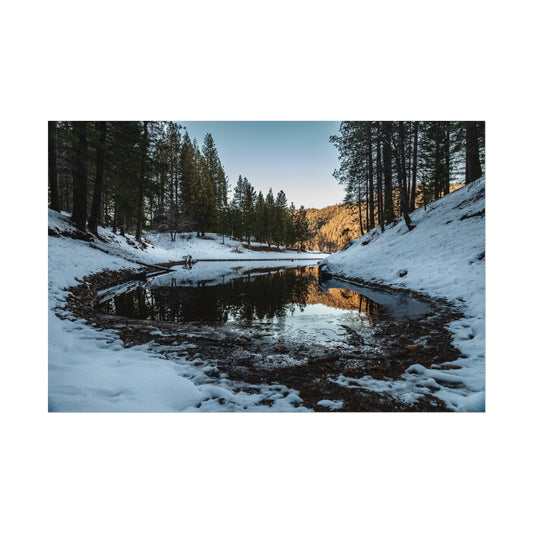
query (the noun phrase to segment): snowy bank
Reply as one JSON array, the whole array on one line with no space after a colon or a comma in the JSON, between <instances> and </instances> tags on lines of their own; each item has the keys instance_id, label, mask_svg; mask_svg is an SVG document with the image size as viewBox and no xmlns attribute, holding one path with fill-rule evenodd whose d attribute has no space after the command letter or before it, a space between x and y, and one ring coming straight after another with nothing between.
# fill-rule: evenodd
<instances>
[{"instance_id":1,"label":"snowy bank","mask_svg":"<svg viewBox=\"0 0 533 533\"><path fill-rule=\"evenodd\" d=\"M246 392L240 389L242 384L233 382L221 375L216 381L208 376L211 365L195 366L196 361L178 357L171 361L160 358L159 347L154 343L126 348L115 331L99 331L83 320L77 319L64 308L69 287L77 284L83 277L106 270L140 269L138 262L149 264L181 260L183 255L206 259L213 258L259 259L267 257L300 258L319 258L323 255L288 252L263 253L243 250L239 242L224 240L212 234L208 240L189 236L172 243L169 235L149 235L154 241L145 248L137 245L132 236L114 235L110 230L101 228L99 232L104 241L91 242L67 237L76 233L68 221L68 213L57 213L49 210L49 229L54 236L49 236L48 255L48 277L49 411L133 412L148 411L233 411L254 410L287 411L304 410L297 392L280 385L246 386ZM172 348L177 355L185 350L185 346L177 345Z\"/></svg>"},{"instance_id":2,"label":"snowy bank","mask_svg":"<svg viewBox=\"0 0 533 533\"><path fill-rule=\"evenodd\" d=\"M345 249L326 258L320 263L322 270L336 277L362 280L398 288L407 288L435 297L445 298L464 314L464 318L453 322L448 326L453 335L453 345L467 357L453 361L448 365L433 365L431 369L415 364L397 381L380 381L366 377L362 380L354 380L353 386L384 390L401 398L405 391L430 384L439 388L434 395L442 400L452 409L462 411L483 411L485 405L485 177L454 192L424 208L414 211L411 216L415 229L409 232L402 219L398 219L383 231L376 228L348 245Z\"/></svg>"}]
</instances>

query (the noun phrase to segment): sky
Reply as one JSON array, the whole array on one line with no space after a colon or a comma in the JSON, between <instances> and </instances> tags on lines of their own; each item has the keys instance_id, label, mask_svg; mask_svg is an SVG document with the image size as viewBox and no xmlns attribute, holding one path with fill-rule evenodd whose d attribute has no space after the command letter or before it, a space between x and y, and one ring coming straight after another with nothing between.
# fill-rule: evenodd
<instances>
[{"instance_id":1,"label":"sky","mask_svg":"<svg viewBox=\"0 0 533 533\"><path fill-rule=\"evenodd\" d=\"M178 121L201 146L206 133L211 132L218 151L220 159L233 190L239 175L247 178L257 191L262 190L265 196L271 186L275 196L280 189L285 192L289 203L294 202L297 208L301 205L320 208L342 202L345 192L332 176L333 170L338 167L337 151L329 141L329 136L337 133L340 122L318 121L278 121Z\"/></svg>"}]
</instances>

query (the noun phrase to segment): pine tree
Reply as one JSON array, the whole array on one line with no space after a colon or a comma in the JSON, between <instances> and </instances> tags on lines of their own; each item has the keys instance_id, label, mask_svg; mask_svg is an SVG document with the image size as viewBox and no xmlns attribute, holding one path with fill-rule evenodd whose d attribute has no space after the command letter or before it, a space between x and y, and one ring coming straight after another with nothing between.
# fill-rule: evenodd
<instances>
[{"instance_id":1,"label":"pine tree","mask_svg":"<svg viewBox=\"0 0 533 533\"><path fill-rule=\"evenodd\" d=\"M278 246L286 241L287 235L288 220L287 219L287 199L285 194L282 190L277 193L275 202L276 218L276 222L274 234L274 239L277 245Z\"/></svg>"},{"instance_id":2,"label":"pine tree","mask_svg":"<svg viewBox=\"0 0 533 533\"><path fill-rule=\"evenodd\" d=\"M191 231L194 223L194 210L193 206L195 189L196 173L195 151L187 131L184 136L178 165L179 171L179 187L180 191L179 202L180 224L183 231Z\"/></svg>"},{"instance_id":3,"label":"pine tree","mask_svg":"<svg viewBox=\"0 0 533 533\"><path fill-rule=\"evenodd\" d=\"M391 122L381 122L381 130L383 142L383 164L384 186L384 216L385 224L389 224L394 218L393 194L392 193L393 188L392 185L393 181L392 164L392 126Z\"/></svg>"},{"instance_id":4,"label":"pine tree","mask_svg":"<svg viewBox=\"0 0 533 533\"><path fill-rule=\"evenodd\" d=\"M48 121L48 165L49 177L50 199L50 208L56 211L61 211L59 196L58 170L57 167L57 121Z\"/></svg>"},{"instance_id":5,"label":"pine tree","mask_svg":"<svg viewBox=\"0 0 533 533\"><path fill-rule=\"evenodd\" d=\"M277 218L276 213L276 207L273 193L271 187L265 199L265 224L264 222L265 230L265 234L269 248L271 246L276 229Z\"/></svg>"},{"instance_id":6,"label":"pine tree","mask_svg":"<svg viewBox=\"0 0 533 533\"><path fill-rule=\"evenodd\" d=\"M220 222L226 208L227 204L228 185L227 178L223 169L212 135L208 132L204 139L204 143L202 149L202 153L205 159L207 175L212 184L214 195L215 193L216 221L215 225L218 229L223 226Z\"/></svg>"},{"instance_id":7,"label":"pine tree","mask_svg":"<svg viewBox=\"0 0 533 533\"><path fill-rule=\"evenodd\" d=\"M102 217L103 202L104 180L105 147L106 143L107 124L104 120L96 123L96 129L98 136L96 143L96 160L95 164L96 168L95 175L91 214L89 219L88 230L95 235L98 235L98 225L101 221Z\"/></svg>"},{"instance_id":8,"label":"pine tree","mask_svg":"<svg viewBox=\"0 0 533 533\"><path fill-rule=\"evenodd\" d=\"M118 122L109 122L107 131L109 135L109 142L106 148L106 159L109 163L109 195L112 199L113 205L113 231L116 232L118 228L123 235L127 229L132 228L137 219L138 205L138 199L139 167L141 158L140 154L142 127L139 122L129 121L120 121Z\"/></svg>"},{"instance_id":9,"label":"pine tree","mask_svg":"<svg viewBox=\"0 0 533 533\"><path fill-rule=\"evenodd\" d=\"M465 183L468 184L480 178L482 174L482 170L480 156L479 137L484 138L484 122L474 122L470 121L464 123L466 143L465 150L466 154L465 177Z\"/></svg>"},{"instance_id":10,"label":"pine tree","mask_svg":"<svg viewBox=\"0 0 533 533\"><path fill-rule=\"evenodd\" d=\"M231 204L231 214L232 234L234 238L240 240L244 233L243 229L244 227L243 222L242 207L245 187L243 177L239 175L236 186L234 189L234 195Z\"/></svg>"},{"instance_id":11,"label":"pine tree","mask_svg":"<svg viewBox=\"0 0 533 533\"><path fill-rule=\"evenodd\" d=\"M397 125L397 134L395 138L395 149L392 151L395 157L397 170L397 179L400 196L400 209L408 229L410 231L415 228L412 226L408 208L407 185L407 176L405 152L406 150L406 140L405 125L403 121L399 121Z\"/></svg>"},{"instance_id":12,"label":"pine tree","mask_svg":"<svg viewBox=\"0 0 533 533\"><path fill-rule=\"evenodd\" d=\"M256 205L255 203L254 222L253 231L255 238L258 242L264 242L265 238L265 200L262 191L260 191L257 196Z\"/></svg>"},{"instance_id":13,"label":"pine tree","mask_svg":"<svg viewBox=\"0 0 533 533\"><path fill-rule=\"evenodd\" d=\"M240 208L242 213L243 227L244 232L248 245L250 245L252 235L254 227L254 216L256 204L256 193L253 187L247 179L248 178L243 178L244 191L243 192L242 202Z\"/></svg>"},{"instance_id":14,"label":"pine tree","mask_svg":"<svg viewBox=\"0 0 533 533\"><path fill-rule=\"evenodd\" d=\"M168 175L170 182L170 189L168 194L169 198L167 212L175 211L178 207L179 175L179 160L181 148L181 139L180 126L174 122L169 122L167 126L166 139L168 167Z\"/></svg>"},{"instance_id":15,"label":"pine tree","mask_svg":"<svg viewBox=\"0 0 533 533\"><path fill-rule=\"evenodd\" d=\"M229 186L228 179L221 164L220 164L216 174L214 182L215 186L217 217L217 224L220 232L224 235L228 230L228 222L227 218L228 208L228 194Z\"/></svg>"},{"instance_id":16,"label":"pine tree","mask_svg":"<svg viewBox=\"0 0 533 533\"><path fill-rule=\"evenodd\" d=\"M302 251L304 247L304 242L308 240L309 236L309 224L304 206L302 205L298 211L296 217L295 232L296 240L299 244L299 247Z\"/></svg>"},{"instance_id":17,"label":"pine tree","mask_svg":"<svg viewBox=\"0 0 533 533\"><path fill-rule=\"evenodd\" d=\"M218 230L222 237L222 244L224 244L224 235L232 235L231 220L231 209L229 205L227 205L219 212L218 225Z\"/></svg>"},{"instance_id":18,"label":"pine tree","mask_svg":"<svg viewBox=\"0 0 533 533\"><path fill-rule=\"evenodd\" d=\"M367 172L368 194L367 211L369 215L368 224L369 229L374 228L375 226L374 209L374 187L373 142L373 127L371 122L366 124L366 129L365 134L367 146Z\"/></svg>"},{"instance_id":19,"label":"pine tree","mask_svg":"<svg viewBox=\"0 0 533 533\"><path fill-rule=\"evenodd\" d=\"M178 195L179 187L179 161L181 149L181 136L180 131L181 127L174 122L151 122L151 131L151 168L152 178L146 182L151 225L163 231L169 231L173 240L176 232L180 230L179 201Z\"/></svg>"},{"instance_id":20,"label":"pine tree","mask_svg":"<svg viewBox=\"0 0 533 533\"><path fill-rule=\"evenodd\" d=\"M413 124L413 160L411 170L411 186L409 202L409 210L410 212L414 211L416 206L417 184L417 177L418 155L418 145L419 123L415 121Z\"/></svg>"},{"instance_id":21,"label":"pine tree","mask_svg":"<svg viewBox=\"0 0 533 533\"><path fill-rule=\"evenodd\" d=\"M287 241L287 245L291 247L296 243L297 223L297 214L295 206L293 202L291 202L288 212L288 218Z\"/></svg>"},{"instance_id":22,"label":"pine tree","mask_svg":"<svg viewBox=\"0 0 533 533\"><path fill-rule=\"evenodd\" d=\"M144 217L144 197L146 172L148 161L149 140L148 121L143 121L143 133L141 143L141 149L139 174L138 193L137 215L136 232L135 236L137 241L141 242Z\"/></svg>"},{"instance_id":23,"label":"pine tree","mask_svg":"<svg viewBox=\"0 0 533 533\"><path fill-rule=\"evenodd\" d=\"M205 231L209 231L215 228L217 219L217 208L216 201L215 184L210 173L207 160L201 153L197 154L198 177L197 184L195 188L194 203L194 217L196 221L198 235L205 236Z\"/></svg>"},{"instance_id":24,"label":"pine tree","mask_svg":"<svg viewBox=\"0 0 533 533\"><path fill-rule=\"evenodd\" d=\"M72 219L76 227L80 231L85 231L86 227L87 213L87 123L82 121L77 121L72 123L72 150L73 156L72 163L73 185L73 206Z\"/></svg>"}]
</instances>

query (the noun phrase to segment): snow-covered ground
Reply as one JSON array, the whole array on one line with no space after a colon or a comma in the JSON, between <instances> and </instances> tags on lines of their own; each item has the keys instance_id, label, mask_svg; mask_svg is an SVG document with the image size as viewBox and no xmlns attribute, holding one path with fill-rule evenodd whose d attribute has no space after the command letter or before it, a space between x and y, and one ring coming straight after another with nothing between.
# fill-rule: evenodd
<instances>
[{"instance_id":1,"label":"snow-covered ground","mask_svg":"<svg viewBox=\"0 0 533 533\"><path fill-rule=\"evenodd\" d=\"M415 230L409 232L400 218L383 233L377 228L349 245L346 249L328 257L317 253L275 252L258 252L245 249L242 243L210 234L204 240L191 235L179 235L174 243L168 234L148 233L149 246L142 248L137 246L132 236L121 237L106 229L99 230L105 242L91 243L63 236L73 229L66 213L49 212L49 228L64 235L49 238L49 409L53 411L114 411L267 410L282 411L303 409L297 392L278 385L258 387L252 392L239 391L241 384L232 382L223 376L215 381L207 375L213 367L193 364L198 361L176 358L171 361L157 358L159 347L154 343L126 349L114 331L98 331L82 320L77 320L63 309L68 287L74 285L85 276L106 269L141 268L138 263L151 264L182 260L183 256L190 255L195 259L232 259L235 273L241 268L269 266L268 262L239 262L248 259L283 259L279 266L302 265L322 258L322 266L335 276L369 281L389 286L406 288L447 299L463 313L465 317L449 324L454 344L466 357L428 368L419 364L413 365L398 379L379 380L368 377L355 379L340 375L335 382L350 388L364 388L388 393L407 403L415 401L422 395L432 393L456 411L484 411L485 399L485 198L485 178L411 214ZM164 283L164 277L172 276L181 285L218 279L229 274L225 263L198 263L190 272L178 266L175 272L153 279L152 284ZM192 346L173 346L176 354Z\"/></svg>"},{"instance_id":2,"label":"snow-covered ground","mask_svg":"<svg viewBox=\"0 0 533 533\"><path fill-rule=\"evenodd\" d=\"M325 255L284 252L267 253L244 250L236 251L240 243L226 239L224 246L218 236L210 235L210 239L184 238L172 243L169 235L148 235L153 244L144 249L135 246L132 236L121 237L113 234L110 230L100 228L99 232L108 242L91 243L62 236L50 236L48 248L48 273L49 411L130 411L221 411L264 410L281 411L304 410L297 392L279 385L247 387L247 392L239 391L240 384L231 381L222 376L215 381L206 374L213 368L208 365L198 366L184 358L169 361L158 358L158 347L151 343L126 349L114 331L97 331L83 320L77 320L63 308L69 287L74 285L85 276L107 269L139 268L138 262L150 264L181 260L183 255L191 255L195 258L238 259L252 258L317 259ZM59 214L49 210L49 228L58 233L72 232L67 213ZM183 345L172 347L176 353L187 348Z\"/></svg>"},{"instance_id":3,"label":"snow-covered ground","mask_svg":"<svg viewBox=\"0 0 533 533\"><path fill-rule=\"evenodd\" d=\"M387 392L405 401L410 401L423 392L429 392L428 386L439 388L434 394L455 411L483 411L485 405L485 177L431 204L412 213L412 221L416 228L410 232L401 218L383 232L378 227L350 244L346 249L331 255L322 261L321 265L334 276L360 279L389 286L406 288L430 295L447 299L463 313L465 318L453 322L448 326L453 335L453 343L466 357L450 362L454 369L443 369L437 364L428 369L419 364L411 366L399 380L378 380L367 377L357 380L343 379L346 386L361 387Z\"/></svg>"}]
</instances>

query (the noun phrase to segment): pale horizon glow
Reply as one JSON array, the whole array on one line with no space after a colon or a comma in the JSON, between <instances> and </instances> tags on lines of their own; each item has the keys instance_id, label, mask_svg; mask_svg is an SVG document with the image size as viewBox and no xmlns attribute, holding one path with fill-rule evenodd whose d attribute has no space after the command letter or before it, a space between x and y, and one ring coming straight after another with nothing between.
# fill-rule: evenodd
<instances>
[{"instance_id":1,"label":"pale horizon glow","mask_svg":"<svg viewBox=\"0 0 533 533\"><path fill-rule=\"evenodd\" d=\"M293 201L296 207L319 208L341 203L344 197L344 190L333 177L333 170L338 167L337 151L329 141L330 136L338 133L340 122L326 121L175 121L187 129L191 139L195 138L201 148L206 133L211 133L218 151L220 159L230 183L230 198L239 175L247 178L258 192L261 190L265 196L271 186L275 196L281 190L285 191L289 204Z\"/></svg>"}]
</instances>

